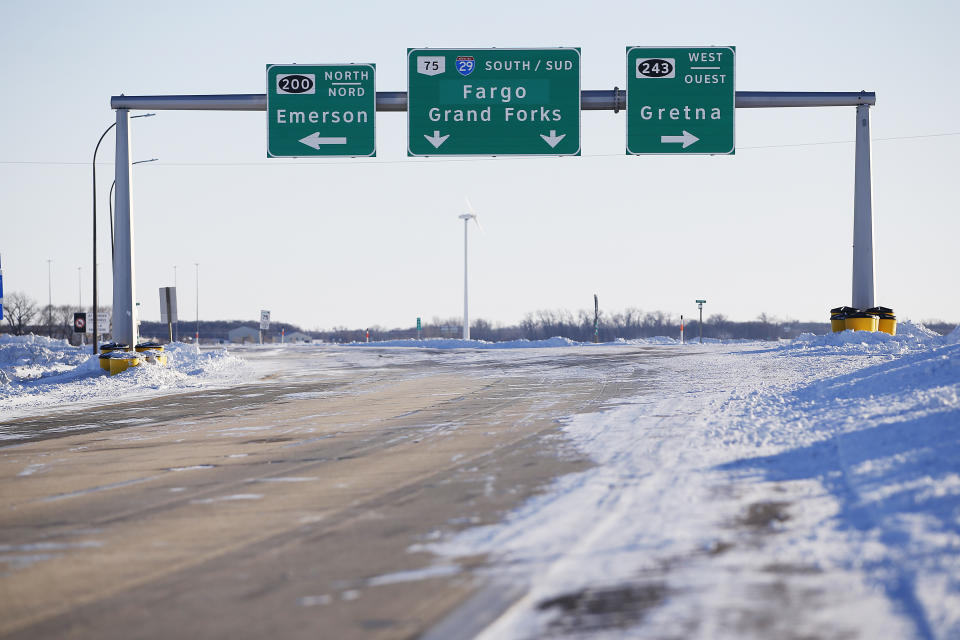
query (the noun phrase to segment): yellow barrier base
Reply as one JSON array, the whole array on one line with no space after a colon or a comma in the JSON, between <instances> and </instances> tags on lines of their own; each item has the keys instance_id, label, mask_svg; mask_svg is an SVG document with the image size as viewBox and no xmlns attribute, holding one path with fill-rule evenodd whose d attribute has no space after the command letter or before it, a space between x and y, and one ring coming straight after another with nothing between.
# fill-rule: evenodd
<instances>
[{"instance_id":1,"label":"yellow barrier base","mask_svg":"<svg viewBox=\"0 0 960 640\"><path fill-rule=\"evenodd\" d=\"M896 319L890 319L880 318L878 324L878 329L879 331L887 333L892 336L896 336Z\"/></svg>"},{"instance_id":2,"label":"yellow barrier base","mask_svg":"<svg viewBox=\"0 0 960 640\"><path fill-rule=\"evenodd\" d=\"M133 353L125 351L108 352L99 358L100 367L112 376L123 372L132 367L147 363L156 366L166 366L168 361L167 354L162 353L162 349L152 348L145 348Z\"/></svg>"}]
</instances>

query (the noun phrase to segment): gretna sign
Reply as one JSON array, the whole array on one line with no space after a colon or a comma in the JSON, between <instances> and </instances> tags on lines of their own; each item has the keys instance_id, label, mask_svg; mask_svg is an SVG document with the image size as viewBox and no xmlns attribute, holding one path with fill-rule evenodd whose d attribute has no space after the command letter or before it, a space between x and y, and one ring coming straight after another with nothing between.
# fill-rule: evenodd
<instances>
[{"instance_id":1,"label":"gretna sign","mask_svg":"<svg viewBox=\"0 0 960 640\"><path fill-rule=\"evenodd\" d=\"M735 152L734 124L735 112L735 47L659 47L651 48L629 47L627 53L627 154L731 154Z\"/></svg>"},{"instance_id":2,"label":"gretna sign","mask_svg":"<svg viewBox=\"0 0 960 640\"><path fill-rule=\"evenodd\" d=\"M408 155L578 155L580 151L580 51L575 48L552 49L408 49Z\"/></svg>"}]
</instances>

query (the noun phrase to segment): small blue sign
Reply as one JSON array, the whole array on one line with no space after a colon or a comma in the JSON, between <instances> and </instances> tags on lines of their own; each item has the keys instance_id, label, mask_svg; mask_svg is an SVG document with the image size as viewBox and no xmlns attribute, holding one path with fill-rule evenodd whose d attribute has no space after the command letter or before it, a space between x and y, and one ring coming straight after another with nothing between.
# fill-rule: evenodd
<instances>
[{"instance_id":1,"label":"small blue sign","mask_svg":"<svg viewBox=\"0 0 960 640\"><path fill-rule=\"evenodd\" d=\"M472 56L458 56L455 61L455 66L458 72L463 76L468 76L475 70L475 58Z\"/></svg>"}]
</instances>

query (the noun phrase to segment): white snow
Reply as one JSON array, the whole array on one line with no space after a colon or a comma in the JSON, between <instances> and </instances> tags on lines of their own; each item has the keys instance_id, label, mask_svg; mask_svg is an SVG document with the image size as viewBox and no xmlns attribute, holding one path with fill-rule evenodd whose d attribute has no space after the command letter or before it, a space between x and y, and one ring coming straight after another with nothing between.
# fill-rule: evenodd
<instances>
[{"instance_id":1,"label":"white snow","mask_svg":"<svg viewBox=\"0 0 960 640\"><path fill-rule=\"evenodd\" d=\"M585 344L561 337L555 337L543 340L530 340L524 339L499 342L489 342L481 340L469 340L449 338L435 338L419 340L415 339L408 339L388 340L369 342L356 342L346 343L342 346L361 347L404 347L434 349L525 349L533 348L566 347Z\"/></svg>"},{"instance_id":2,"label":"white snow","mask_svg":"<svg viewBox=\"0 0 960 640\"><path fill-rule=\"evenodd\" d=\"M529 638L557 635L601 637L767 638L771 637L960 638L960 329L945 338L910 323L901 323L898 336L851 332L772 343L684 347L685 356L660 360L657 394L632 398L610 411L574 416L563 427L573 442L597 463L591 470L559 478L548 492L531 500L498 525L470 529L427 548L451 557L488 553L495 559L493 578L524 586L527 594L482 633L483 638ZM558 598L610 594L626 587L648 595L650 602L612 624L590 626L587 605L572 613L557 604Z\"/></svg>"},{"instance_id":3,"label":"white snow","mask_svg":"<svg viewBox=\"0 0 960 640\"><path fill-rule=\"evenodd\" d=\"M605 411L571 416L562 424L565 433L596 465L586 471L565 476L496 525L467 529L453 537L421 545L451 559L439 567L457 567L457 557L490 554L492 580L527 593L481 634L485 638L583 637L690 638L850 637L855 638L960 638L960 329L943 338L911 322L900 322L897 336L860 332L800 337L793 341L681 344L671 337L628 342L671 351L677 357L643 359L610 372L611 379L634 367L654 380L653 392L622 400ZM0 420L69 403L112 401L141 395L232 384L255 376L257 367L274 366L270 350L259 348L260 363L251 365L223 350L199 353L191 346L174 345L168 368L141 366L109 378L87 351L47 338L0 336ZM593 346L557 339L496 344L452 339L355 343L351 347L401 347L409 359L466 357L473 362L508 359L540 367L537 348L581 349ZM337 368L374 363L384 355L367 349L307 345L313 365L297 375L333 375ZM627 590L633 609L591 627L589 603L574 612L557 604ZM572 375L563 367L541 368L546 377ZM114 484L54 497L60 499L121 486ZM449 350L514 349L500 355ZM237 494L223 500L258 500L261 494ZM326 604L328 596L309 596L303 605ZM429 577L428 573L383 577L388 580ZM276 482L300 482L311 478L279 477ZM43 474L42 465L22 472Z\"/></svg>"},{"instance_id":4,"label":"white snow","mask_svg":"<svg viewBox=\"0 0 960 640\"><path fill-rule=\"evenodd\" d=\"M164 349L168 356L168 366L140 365L112 377L100 368L98 358L91 353L90 347L74 347L65 341L34 335L22 336L0 335L0 421L54 407L84 403L100 403L166 393L234 384L253 378L254 374L244 361L221 349L212 351L198 351L195 346L180 344L169 345ZM8 439L0 431L0 440Z\"/></svg>"}]
</instances>

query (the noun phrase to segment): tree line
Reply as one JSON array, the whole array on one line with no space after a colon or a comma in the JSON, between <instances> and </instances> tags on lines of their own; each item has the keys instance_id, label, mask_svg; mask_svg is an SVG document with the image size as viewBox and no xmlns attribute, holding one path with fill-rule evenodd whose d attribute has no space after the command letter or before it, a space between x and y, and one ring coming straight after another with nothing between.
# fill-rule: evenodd
<instances>
[{"instance_id":1,"label":"tree line","mask_svg":"<svg viewBox=\"0 0 960 640\"><path fill-rule=\"evenodd\" d=\"M471 339L498 342L523 339L534 340L563 337L580 342L592 342L595 332L593 310L540 310L526 314L518 324L495 324L483 319L475 319L471 325ZM4 298L4 332L16 335L31 333L59 338L73 339L73 314L76 309L71 305L42 306L24 294L14 293ZM748 321L732 321L722 314L712 314L705 319L702 329L704 338L721 339L749 339L772 340L797 337L802 333L824 334L830 331L830 322L802 322L790 319L780 319L762 312L756 319ZM599 342L666 336L680 338L680 317L659 311L647 311L631 308L620 312L601 312L596 332ZM273 322L264 335L266 341L277 342L282 329L288 335L299 330L318 340L339 343L364 341L369 330L371 341L418 338L417 327L388 328L378 325L360 328L336 327L326 330L305 330L291 323ZM198 323L201 342L228 340L228 331L241 326L259 327L259 320L203 320ZM435 317L423 324L419 336L425 339L440 338L461 338L463 320L458 317L443 318ZM166 324L145 321L140 324L140 335L165 341L168 333ZM685 337L689 340L696 339L701 329L698 318L684 320ZM925 326L941 334L949 333L957 325L940 321L926 321ZM191 339L197 326L196 322L187 320L180 323L179 339ZM109 307L100 307L100 312L109 311Z\"/></svg>"}]
</instances>

